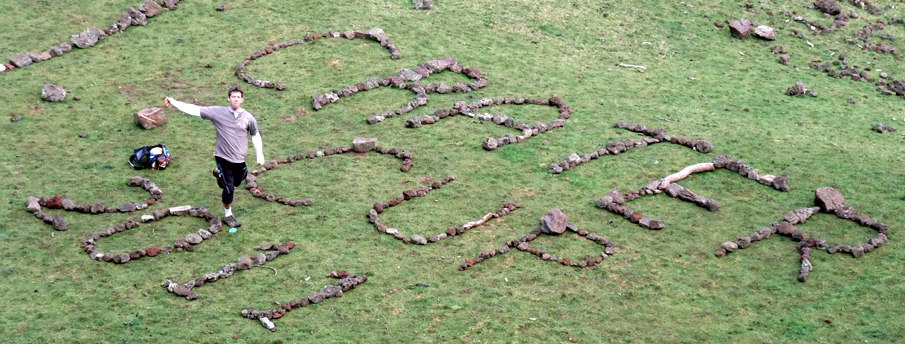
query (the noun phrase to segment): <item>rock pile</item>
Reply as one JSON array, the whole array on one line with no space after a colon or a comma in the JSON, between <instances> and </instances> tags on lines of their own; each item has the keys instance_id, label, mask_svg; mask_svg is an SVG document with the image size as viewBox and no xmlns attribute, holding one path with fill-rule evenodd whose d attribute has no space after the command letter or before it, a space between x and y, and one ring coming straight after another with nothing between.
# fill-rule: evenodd
<instances>
[{"instance_id":1,"label":"rock pile","mask_svg":"<svg viewBox=\"0 0 905 344\"><path fill-rule=\"evenodd\" d=\"M607 143L604 148L588 153L580 155L574 153L562 161L550 165L548 172L552 174L559 174L581 164L605 155L617 155L636 147L645 147L651 144L664 142L668 142L685 146L702 153L709 153L713 147L708 141L702 140L687 139L679 137L672 137L667 134L665 130L661 128L655 129L650 129L640 124L626 124L623 120L615 124L615 127L632 131L650 137L639 140L632 141L631 139L612 141Z\"/></svg>"},{"instance_id":2,"label":"rock pile","mask_svg":"<svg viewBox=\"0 0 905 344\"><path fill-rule=\"evenodd\" d=\"M717 211L721 208L719 202L698 195L689 189L673 184L676 182L694 173L712 171L718 168L722 168L735 172L747 178L772 187L780 191L786 192L791 190L791 186L785 176L761 175L753 168L744 164L741 160L734 160L728 155L721 155L714 158L712 163L701 163L689 166L678 172L658 180L652 181L642 189L622 194L616 189L611 190L606 196L595 200L595 205L599 208L607 210L615 214L620 215L646 229L662 229L664 225L663 220L652 220L622 204L634 200L644 195L654 195L666 191L668 195L686 201L692 202L711 211Z\"/></svg>"},{"instance_id":3,"label":"rock pile","mask_svg":"<svg viewBox=\"0 0 905 344\"><path fill-rule=\"evenodd\" d=\"M315 292L299 300L294 300L281 303L280 308L270 309L264 311L260 311L253 309L246 309L241 312L242 316L249 319L258 319L264 327L271 331L275 331L275 326L270 319L279 319L286 313L301 307L306 307L311 304L318 304L329 298L340 297L345 293L351 290L368 279L366 275L349 274L340 278L336 285L328 285L322 288L319 292Z\"/></svg>"},{"instance_id":4,"label":"rock pile","mask_svg":"<svg viewBox=\"0 0 905 344\"><path fill-rule=\"evenodd\" d=\"M288 254L291 249L295 247L295 244L291 242L280 244L271 244L254 247L258 250L265 251L264 253L255 253L250 258L244 257L240 257L237 263L231 263L221 266L217 272L207 273L200 277L183 284L179 284L173 280L167 279L160 285L170 292L181 297L191 300L197 299L198 295L192 289L203 286L206 283L230 277L238 270L247 270L255 266L263 266L266 261L270 261L282 254Z\"/></svg>"},{"instance_id":5,"label":"rock pile","mask_svg":"<svg viewBox=\"0 0 905 344\"><path fill-rule=\"evenodd\" d=\"M404 161L399 169L404 172L408 172L413 167L412 154L406 150L400 150L393 148L386 148L378 146L376 138L355 138L352 146L346 145L322 151L315 151L297 155L293 155L277 160L273 160L256 169L251 171L246 177L246 187L251 192L253 196L270 202L276 202L292 206L309 206L313 204L312 199L296 200L292 200L288 198L265 193L263 187L258 184L257 178L266 171L274 169L279 166L293 163L293 162L305 159L311 159L339 154L375 152L383 154L391 155Z\"/></svg>"},{"instance_id":6,"label":"rock pile","mask_svg":"<svg viewBox=\"0 0 905 344\"><path fill-rule=\"evenodd\" d=\"M831 187L823 187L815 190L814 202L816 206L797 209L785 215L782 221L773 223L770 227L765 227L745 237L723 243L720 250L716 251L715 256L722 257L737 250L746 248L755 242L769 238L773 233L789 237L793 240L798 242L797 248L801 256L801 262L798 280L805 283L813 267L810 261L810 249L827 250L829 254L840 253L851 253L856 259L887 243L888 227L876 220L869 217L855 214L852 207L844 204L843 195ZM803 223L811 216L819 212L831 213L841 219L851 220L861 225L875 230L879 233L864 244L854 246L846 245L828 245L825 240L820 240L806 235L794 225Z\"/></svg>"},{"instance_id":7,"label":"rock pile","mask_svg":"<svg viewBox=\"0 0 905 344\"><path fill-rule=\"evenodd\" d=\"M312 99L312 106L314 110L319 110L324 106L337 102L341 98L350 96L359 92L375 89L381 87L391 87L409 90L415 94L415 99L402 107L379 115L371 115L366 118L367 122L372 125L391 117L404 114L410 112L416 108L427 104L430 93L466 93L484 87L488 84L488 80L476 69L459 65L457 59L453 57L445 57L437 60L431 60L419 65L413 70L402 68L398 75L389 76L381 80L370 78L362 82L325 94L316 94ZM457 83L451 87L443 83L434 83L424 86L420 83L421 79L446 70L469 77L475 81L469 84Z\"/></svg>"},{"instance_id":8,"label":"rock pile","mask_svg":"<svg viewBox=\"0 0 905 344\"><path fill-rule=\"evenodd\" d=\"M123 203L117 206L107 206L102 202L91 203L87 202L77 204L73 201L68 199L63 199L60 194L50 198L46 197L37 198L32 196L28 197L25 203L26 209L31 212L38 218L53 226L56 230L60 231L68 229L68 223L60 216L51 216L44 213L41 207L46 207L50 209L63 209L67 211L74 211L93 214L123 212L132 212L136 210L144 209L153 204L162 197L162 191L152 182L148 179L136 176L131 178L127 181L127 185L134 187L140 186L151 194L151 198L143 202L135 203Z\"/></svg>"},{"instance_id":9,"label":"rock pile","mask_svg":"<svg viewBox=\"0 0 905 344\"><path fill-rule=\"evenodd\" d=\"M160 220L168 216L178 216L187 215L197 218L202 218L209 224L207 229L200 229L185 236L184 240L180 239L175 240L172 246L165 246L161 247L153 246L131 250L127 253L104 253L95 249L97 241L102 237L106 237L139 226L139 222L129 218L124 222L92 234L82 242L81 247L93 260L122 264L148 256L153 257L160 253L167 254L173 252L194 251L194 246L218 233L222 228L221 218L213 216L205 207L186 205L172 208L155 210L152 215L145 215L141 217L141 222L148 222Z\"/></svg>"},{"instance_id":10,"label":"rock pile","mask_svg":"<svg viewBox=\"0 0 905 344\"><path fill-rule=\"evenodd\" d=\"M132 25L147 25L147 19L160 13L162 6L153 0L144 0L137 9L131 8L127 11L122 13L114 23L107 29L103 30L96 28L89 28L78 34L72 35L70 38L71 45L65 42L52 46L42 53L23 52L10 58L9 64L5 64L0 67L0 73L17 68L22 68L34 63L44 61L54 57L60 56L72 50L72 44L79 48L87 48L96 44L99 40L103 39ZM162 3L170 9L174 11L176 4L181 0L164 0Z\"/></svg>"},{"instance_id":11,"label":"rock pile","mask_svg":"<svg viewBox=\"0 0 905 344\"><path fill-rule=\"evenodd\" d=\"M391 54L391 58L395 60L401 58L401 54L392 42L388 41L386 35L382 29L378 28L373 28L366 31L327 32L323 34L317 33L308 33L305 38L292 41L285 41L256 52L246 58L236 66L235 73L239 78L252 85L265 88L274 88L278 90L284 90L287 86L282 83L268 81L257 79L250 75L246 74L247 65L252 61L264 56L271 54L280 49L289 47L297 44L301 44L323 38L367 39L377 41L383 47L389 50Z\"/></svg>"},{"instance_id":12,"label":"rock pile","mask_svg":"<svg viewBox=\"0 0 905 344\"><path fill-rule=\"evenodd\" d=\"M573 112L572 108L562 102L559 98L554 96L548 99L536 98L500 98L494 99L486 98L470 103L459 101L455 102L452 108L436 110L433 115L416 116L409 118L404 125L408 127L420 127L426 124L432 124L442 119L460 114L512 128L521 130L522 134L517 136L508 134L498 138L492 137L485 138L481 146L486 150L492 150L508 144L519 143L533 136L551 129L560 128L565 125L565 120L569 118ZM473 113L484 106L511 105L540 105L557 107L560 117L549 123L542 123L530 124L519 122L504 114L493 115L488 113Z\"/></svg>"},{"instance_id":13,"label":"rock pile","mask_svg":"<svg viewBox=\"0 0 905 344\"><path fill-rule=\"evenodd\" d=\"M488 213L480 219L465 224L461 226L448 228L445 232L425 237L415 234L409 238L401 233L395 228L391 228L380 222L378 215L386 210L403 202L418 197L426 196L431 190L438 189L456 178L451 176L439 181L433 181L430 185L404 191L398 196L385 202L375 202L373 206L366 214L369 220L379 232L391 235L406 244L415 244L424 245L436 242L454 236L465 233L469 229L482 225L491 218L498 218L504 216L521 207L519 204L509 203L503 204L501 208L495 213Z\"/></svg>"},{"instance_id":14,"label":"rock pile","mask_svg":"<svg viewBox=\"0 0 905 344\"><path fill-rule=\"evenodd\" d=\"M784 93L787 95L801 97L804 95L808 95L813 97L817 97L817 92L812 90L806 89L803 84L802 80L799 80Z\"/></svg>"},{"instance_id":15,"label":"rock pile","mask_svg":"<svg viewBox=\"0 0 905 344\"><path fill-rule=\"evenodd\" d=\"M512 248L528 252L543 260L558 262L563 265L583 268L594 266L615 253L615 249L613 245L607 238L577 227L567 222L567 217L558 209L552 209L549 213L541 218L537 229L522 237L508 242L500 248L484 250L475 258L466 259L465 263L459 266L459 270L463 271L489 258L507 253ZM541 234L556 235L561 235L568 230L606 247L603 252L595 256L587 256L582 260L574 261L569 258L560 258L541 249L531 248L528 243Z\"/></svg>"}]
</instances>

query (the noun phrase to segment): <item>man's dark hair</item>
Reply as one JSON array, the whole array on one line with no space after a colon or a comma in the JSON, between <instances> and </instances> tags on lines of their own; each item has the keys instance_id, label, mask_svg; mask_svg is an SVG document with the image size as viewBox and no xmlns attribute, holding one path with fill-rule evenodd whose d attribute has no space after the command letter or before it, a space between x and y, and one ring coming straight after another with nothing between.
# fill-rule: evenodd
<instances>
[{"instance_id":1,"label":"man's dark hair","mask_svg":"<svg viewBox=\"0 0 905 344\"><path fill-rule=\"evenodd\" d=\"M244 97L244 94L242 90L238 87L234 87L228 90L228 96L229 98L232 94L237 92Z\"/></svg>"}]
</instances>

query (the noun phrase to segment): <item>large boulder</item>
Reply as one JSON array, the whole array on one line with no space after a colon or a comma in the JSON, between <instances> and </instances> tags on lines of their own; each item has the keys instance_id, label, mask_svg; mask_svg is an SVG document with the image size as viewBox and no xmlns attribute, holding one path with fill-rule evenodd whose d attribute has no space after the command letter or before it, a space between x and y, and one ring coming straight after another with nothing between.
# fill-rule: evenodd
<instances>
[{"instance_id":1,"label":"large boulder","mask_svg":"<svg viewBox=\"0 0 905 344\"><path fill-rule=\"evenodd\" d=\"M135 123L141 126L146 129L152 129L158 126L166 123L166 118L165 114L164 109L156 107L150 107L152 108L147 108L133 114Z\"/></svg>"},{"instance_id":2,"label":"large boulder","mask_svg":"<svg viewBox=\"0 0 905 344\"><path fill-rule=\"evenodd\" d=\"M730 33L736 38L743 39L747 38L752 31L752 23L746 19L739 19L741 20L732 21L729 25L730 29Z\"/></svg>"},{"instance_id":3,"label":"large boulder","mask_svg":"<svg viewBox=\"0 0 905 344\"><path fill-rule=\"evenodd\" d=\"M823 187L815 190L815 197L814 201L817 206L824 212L832 212L843 204L843 197L841 193L831 187Z\"/></svg>"},{"instance_id":4,"label":"large boulder","mask_svg":"<svg viewBox=\"0 0 905 344\"><path fill-rule=\"evenodd\" d=\"M140 4L138 8L141 11L145 14L145 16L149 18L159 14L162 8L156 1L152 0L146 0Z\"/></svg>"},{"instance_id":5,"label":"large boulder","mask_svg":"<svg viewBox=\"0 0 905 344\"><path fill-rule=\"evenodd\" d=\"M353 140L353 149L357 152L362 153L370 151L376 148L378 142L377 138L357 138Z\"/></svg>"},{"instance_id":6,"label":"large boulder","mask_svg":"<svg viewBox=\"0 0 905 344\"><path fill-rule=\"evenodd\" d=\"M567 224L567 219L566 215L559 210L554 208L546 215L542 217L539 222L539 228L543 233L550 234L561 234L565 232Z\"/></svg>"},{"instance_id":7,"label":"large boulder","mask_svg":"<svg viewBox=\"0 0 905 344\"><path fill-rule=\"evenodd\" d=\"M42 88L42 99L48 101L55 102L59 102L63 100L66 95L66 91L62 87L50 84L44 84Z\"/></svg>"},{"instance_id":8,"label":"large boulder","mask_svg":"<svg viewBox=\"0 0 905 344\"><path fill-rule=\"evenodd\" d=\"M777 36L776 30L771 27L762 25L754 28L754 33L757 37L768 40L775 40Z\"/></svg>"}]
</instances>

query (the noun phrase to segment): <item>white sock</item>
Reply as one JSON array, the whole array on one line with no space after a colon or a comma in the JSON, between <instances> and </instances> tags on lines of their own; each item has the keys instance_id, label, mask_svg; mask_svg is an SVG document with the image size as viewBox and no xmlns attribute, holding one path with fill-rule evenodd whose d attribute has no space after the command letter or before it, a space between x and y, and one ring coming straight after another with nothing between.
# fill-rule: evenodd
<instances>
[{"instance_id":1,"label":"white sock","mask_svg":"<svg viewBox=\"0 0 905 344\"><path fill-rule=\"evenodd\" d=\"M233 215L231 211L231 209L226 209L225 207L225 217L228 217Z\"/></svg>"}]
</instances>

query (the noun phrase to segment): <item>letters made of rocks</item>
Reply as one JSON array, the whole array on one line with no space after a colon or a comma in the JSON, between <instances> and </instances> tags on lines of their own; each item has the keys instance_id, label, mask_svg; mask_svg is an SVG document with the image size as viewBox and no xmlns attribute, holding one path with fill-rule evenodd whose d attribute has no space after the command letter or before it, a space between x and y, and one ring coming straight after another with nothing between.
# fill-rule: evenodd
<instances>
[{"instance_id":1,"label":"letters made of rocks","mask_svg":"<svg viewBox=\"0 0 905 344\"><path fill-rule=\"evenodd\" d=\"M295 247L295 243L289 242L281 244L271 244L255 247L256 250L266 251L267 254L257 253L250 259L246 257L240 257L238 263L231 263L221 266L217 272L207 273L196 279L180 285L172 279L167 279L160 285L170 292L179 296L184 297L189 300L197 299L198 295L193 292L193 289L200 287L209 282L230 277L238 270L246 270L256 266L263 266L267 261L271 261L281 254L288 254L291 249ZM247 261L251 265L244 265ZM275 268L273 273L277 274Z\"/></svg>"},{"instance_id":2,"label":"letters made of rocks","mask_svg":"<svg viewBox=\"0 0 905 344\"><path fill-rule=\"evenodd\" d=\"M406 127L419 127L425 124L432 124L442 119L461 114L469 117L486 121L491 121L496 124L520 130L523 134L516 136L509 133L500 138L491 137L485 138L481 146L486 150L492 150L505 145L523 142L531 137L549 130L563 127L567 118L574 112L572 108L565 104L557 97L552 97L548 99L534 98L501 98L493 99L487 98L476 101L469 104L463 101L457 101L452 108L436 110L433 115L426 115L419 117L413 117L406 121ZM474 113L479 109L486 106L511 105L544 105L558 108L559 115L557 119L549 123L543 123L529 124L518 122L504 114L492 115L488 113ZM432 88L429 84L428 89Z\"/></svg>"},{"instance_id":3,"label":"letters made of rocks","mask_svg":"<svg viewBox=\"0 0 905 344\"><path fill-rule=\"evenodd\" d=\"M844 204L842 194L830 187L815 189L815 207L797 209L785 215L782 221L773 223L771 227L765 227L745 237L721 244L721 249L714 254L720 258L738 249L743 249L755 242L769 238L773 233L789 237L798 243L797 248L801 257L798 280L805 283L813 267L810 260L811 247L831 253L851 253L856 259L886 243L888 234L888 226L866 216L854 214L853 207ZM879 233L864 244L855 246L843 245L828 245L826 241L814 238L807 235L794 225L804 223L811 216L820 212L831 213L841 219L850 220L862 226L876 230Z\"/></svg>"},{"instance_id":4,"label":"letters made of rocks","mask_svg":"<svg viewBox=\"0 0 905 344\"><path fill-rule=\"evenodd\" d=\"M71 35L70 42L77 47L83 49L93 46L100 40L124 29L132 25L147 25L147 19L160 13L162 6L153 0L145 0L139 5L138 9L132 8L122 13L117 19L108 29L104 30L96 28L89 28L78 34ZM61 56L65 53L71 51L71 47L69 43L64 42L58 45L50 47L45 51L38 54L27 52L14 56L10 60L15 67L20 68L27 66L35 62L41 62L53 57ZM165 3L170 10L175 9L175 4L181 0L166 0L160 3ZM0 66L0 72L3 72L7 68Z\"/></svg>"},{"instance_id":5,"label":"letters made of rocks","mask_svg":"<svg viewBox=\"0 0 905 344\"><path fill-rule=\"evenodd\" d=\"M330 298L340 297L368 279L367 275L347 274L342 276L330 274L327 276L333 276L340 279L335 285L328 285L322 288L319 292L315 292L299 300L288 301L281 303L279 308L270 309L263 311L259 311L251 308L240 311L242 316L249 319L258 320L266 328L271 331L277 330L270 319L277 319L281 317L286 313L301 307L306 307L312 304L316 304Z\"/></svg>"},{"instance_id":6,"label":"letters made of rocks","mask_svg":"<svg viewBox=\"0 0 905 344\"><path fill-rule=\"evenodd\" d=\"M413 70L402 68L398 75L389 76L379 81L375 78L371 78L360 83L349 86L343 89L324 94L316 94L312 99L312 106L315 110L319 110L324 106L336 102L342 97L347 97L359 92L382 87L391 87L408 90L415 93L415 99L402 107L395 110L386 112L379 115L374 114L367 117L366 121L372 125L391 117L408 113L419 107L427 104L430 93L466 93L487 86L489 82L477 69L461 66L455 57L444 57L436 60L431 60L419 65ZM457 83L452 87L442 83L433 83L426 86L421 85L419 80L432 74L442 72L447 70L458 74L462 74L476 81L468 84ZM430 117L427 124L435 122L440 118ZM420 121L417 125L408 125L415 126L422 124Z\"/></svg>"},{"instance_id":7,"label":"letters made of rocks","mask_svg":"<svg viewBox=\"0 0 905 344\"><path fill-rule=\"evenodd\" d=\"M25 204L27 210L46 223L53 226L57 230L66 230L69 226L63 218L59 216L54 217L44 214L42 210L43 206L49 209L63 209L67 211L77 211L77 212L94 214L118 212L132 212L136 210L144 209L153 204L162 197L162 192L154 183L147 179L140 177L132 177L127 181L127 185L134 187L141 186L151 194L151 198L143 202L137 203L125 203L118 206L112 206L108 207L102 202L76 204L74 201L62 198L62 195L57 195L53 197L28 197Z\"/></svg>"},{"instance_id":8,"label":"letters made of rocks","mask_svg":"<svg viewBox=\"0 0 905 344\"><path fill-rule=\"evenodd\" d=\"M145 129L152 129L158 126L162 125L166 123L166 117L164 109L156 107L150 107L152 108L147 108L133 114L133 118L135 123L141 126Z\"/></svg>"},{"instance_id":9,"label":"letters made of rocks","mask_svg":"<svg viewBox=\"0 0 905 344\"><path fill-rule=\"evenodd\" d=\"M424 245L435 242L464 233L470 229L480 226L490 219L504 216L521 207L519 204L509 203L503 204L501 208L495 213L488 213L478 220L470 222L458 227L450 227L446 231L426 238L416 234L410 238L400 233L398 229L389 227L387 225L380 222L378 215L386 210L403 202L418 197L426 196L431 190L438 189L456 179L451 176L439 181L433 181L430 185L413 189L403 191L400 195L386 202L376 202L366 215L369 221L379 232L389 234L406 244L417 244Z\"/></svg>"},{"instance_id":10,"label":"letters made of rocks","mask_svg":"<svg viewBox=\"0 0 905 344\"><path fill-rule=\"evenodd\" d=\"M157 221L169 216L175 216L188 215L192 217L204 219L209 225L208 229L200 229L185 236L183 240L179 239L175 240L172 246L150 246L129 251L129 253L103 253L96 249L97 241L102 237L106 237L139 226L139 223L130 218L123 223L118 224L101 231L93 233L81 243L81 247L94 260L117 263L121 264L148 256L153 257L160 253L167 254L173 252L194 251L194 246L210 238L220 230L220 219L214 216L204 207L183 206L166 209L156 210L152 216L142 216L141 222ZM129 256L130 259L121 259L124 255Z\"/></svg>"},{"instance_id":11,"label":"letters made of rocks","mask_svg":"<svg viewBox=\"0 0 905 344\"><path fill-rule=\"evenodd\" d=\"M629 139L608 142L604 147L592 152L580 155L574 153L564 160L558 163L551 164L548 172L552 174L558 174L594 159L607 155L616 155L624 152L636 147L645 147L652 144L667 142L688 147L696 151L703 153L708 153L714 148L708 141L702 140L687 139L680 137L670 137L663 128L654 129L650 129L640 124L626 124L623 120L613 125L617 128L624 129L648 136L649 137L633 141Z\"/></svg>"},{"instance_id":12,"label":"letters made of rocks","mask_svg":"<svg viewBox=\"0 0 905 344\"><path fill-rule=\"evenodd\" d=\"M314 202L310 199L296 200L265 193L263 187L259 185L257 179L260 175L269 170L304 159L311 159L333 155L351 153L356 152L353 146L346 145L323 151L309 152L305 154L292 155L278 160L274 160L250 172L246 178L246 187L251 192L253 196L267 201L280 203L292 206L310 206ZM400 170L406 173L413 165L411 153L406 150L400 151L394 148L385 148L378 146L376 139L358 138L352 141L354 146L357 140L359 149L369 149L364 152L372 151L377 153L391 155L399 159L403 160ZM374 148L370 148L372 144Z\"/></svg>"},{"instance_id":13,"label":"letters made of rocks","mask_svg":"<svg viewBox=\"0 0 905 344\"><path fill-rule=\"evenodd\" d=\"M692 202L711 211L717 211L721 208L719 202L698 195L689 189L673 184L693 173L712 171L718 168L727 169L747 178L772 187L780 191L786 192L791 190L791 186L785 176L762 175L758 173L751 167L746 165L740 160L733 160L729 155L722 155L714 158L712 163L701 163L689 166L678 172L658 180L651 181L648 185L641 189L623 194L615 189L611 190L608 195L595 200L595 205L600 208L624 217L644 228L657 230L663 228L664 222L660 220L652 220L622 204L646 195L654 195L666 191L668 195L685 201Z\"/></svg>"},{"instance_id":14,"label":"letters made of rocks","mask_svg":"<svg viewBox=\"0 0 905 344\"><path fill-rule=\"evenodd\" d=\"M558 209L552 209L549 213L540 219L538 228L521 238L509 241L503 246L497 249L488 249L483 251L475 258L466 259L465 263L461 264L458 269L463 271L489 258L507 253L513 248L530 253L543 260L554 261L566 266L585 268L594 266L615 253L615 249L612 243L607 238L577 227L566 222L566 216ZM540 249L530 248L529 242L542 234L555 235L562 235L566 230L574 232L583 237L604 246L604 251L597 255L585 256L583 260L573 260L569 258L561 258Z\"/></svg>"},{"instance_id":15,"label":"letters made of rocks","mask_svg":"<svg viewBox=\"0 0 905 344\"><path fill-rule=\"evenodd\" d=\"M248 83L255 86L267 88L272 88L283 91L287 86L282 83L267 81L258 79L246 73L248 64L257 59L263 56L271 54L280 49L307 42L310 42L322 38L327 38L368 39L376 41L383 47L389 50L391 54L391 59L395 60L401 58L401 54L392 42L388 41L386 35L382 29L378 28L373 28L366 31L327 32L323 34L317 33L309 33L302 39L282 42L254 53L245 59L236 66L235 71L236 76ZM316 105L315 110L320 109Z\"/></svg>"}]
</instances>

